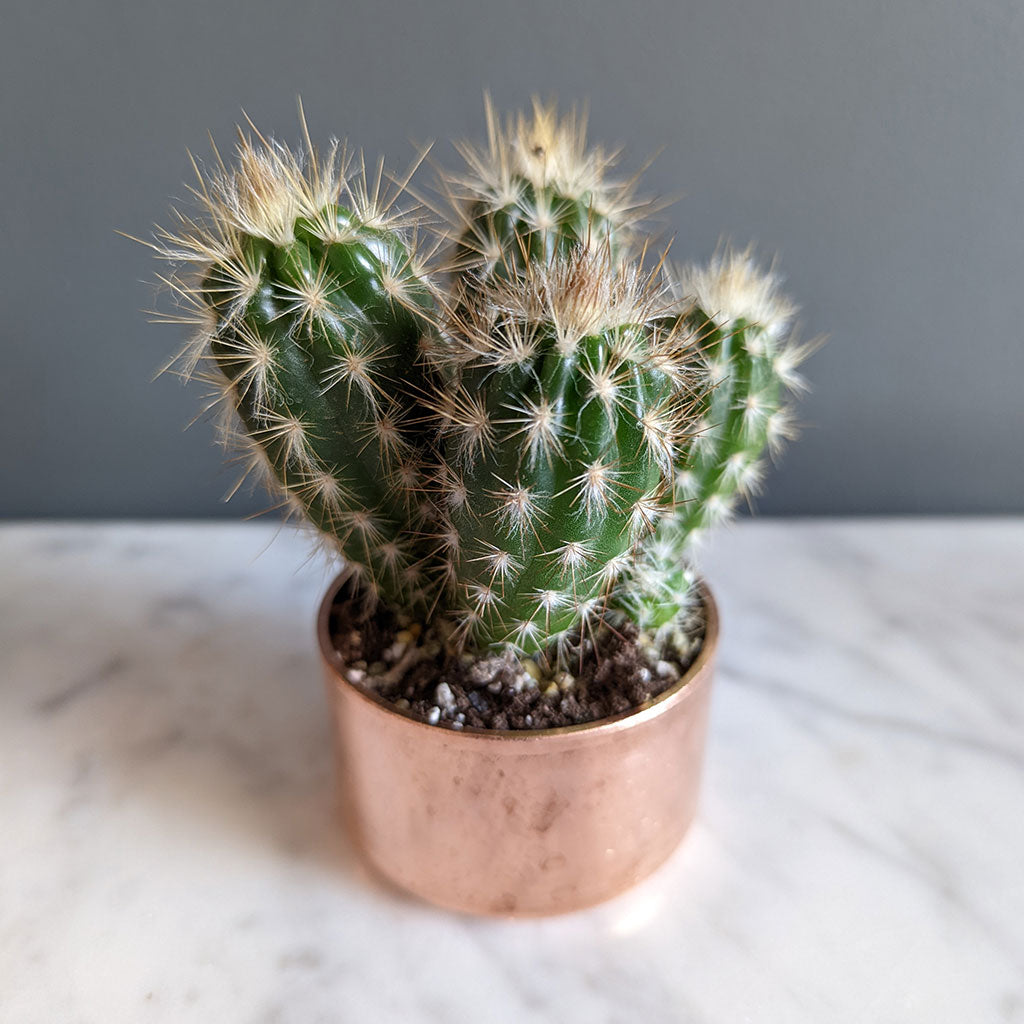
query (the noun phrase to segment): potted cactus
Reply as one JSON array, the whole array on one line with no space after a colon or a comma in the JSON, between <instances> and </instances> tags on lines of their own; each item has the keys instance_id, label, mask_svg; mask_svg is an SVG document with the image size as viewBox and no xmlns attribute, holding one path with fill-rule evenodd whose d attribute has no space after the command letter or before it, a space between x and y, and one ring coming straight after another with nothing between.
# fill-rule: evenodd
<instances>
[{"instance_id":1,"label":"potted cactus","mask_svg":"<svg viewBox=\"0 0 1024 1024\"><path fill-rule=\"evenodd\" d=\"M536 914L568 910L607 898L651 872L675 848L694 814L717 629L715 605L692 565L693 541L759 484L764 456L792 433L783 399L803 350L787 340L794 310L748 252L722 251L705 267L676 268L648 257L632 187L610 180L611 155L585 146L582 121L542 105L502 124L488 104L488 145L461 147L466 169L441 181L447 215L427 253L417 242L429 217L338 150L293 152L277 142L241 134L235 166L200 173L201 215L158 233L155 248L175 266L165 280L200 328L182 356L185 375L200 374L213 385L226 436L245 454L246 463L341 561L342 571L323 601L318 626L353 837L372 865L398 885L442 905L477 912Z\"/></svg>"}]
</instances>

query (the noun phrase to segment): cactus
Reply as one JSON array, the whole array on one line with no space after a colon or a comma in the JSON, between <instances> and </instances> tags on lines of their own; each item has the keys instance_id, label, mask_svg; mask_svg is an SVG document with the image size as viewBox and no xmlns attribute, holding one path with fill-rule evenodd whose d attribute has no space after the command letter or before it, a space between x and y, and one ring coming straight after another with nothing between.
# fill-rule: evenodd
<instances>
[{"instance_id":1,"label":"cactus","mask_svg":"<svg viewBox=\"0 0 1024 1024\"><path fill-rule=\"evenodd\" d=\"M156 249L177 268L166 280L200 329L183 360L186 376L203 365L249 462L342 555L363 593L394 611L411 608L423 619L449 623L470 652L501 647L562 660L573 646L625 615L644 629L670 635L685 610L692 582L689 544L760 481L761 454L791 433L780 396L803 350L784 342L793 309L779 296L774 275L758 272L749 253L722 253L708 268L680 274L681 299L668 299L663 261L650 273L629 256L636 211L631 186L606 181L611 155L584 147L583 121L535 103L533 114L501 125L488 103L489 148L462 147L470 172L446 184L455 211L444 237L455 240L455 260L428 267L414 245L418 217L394 212L396 195L382 196L381 175L351 174L335 143L322 159L307 140L300 156L275 142L241 136L237 169L201 174L197 193L206 215L157 236Z\"/></svg>"},{"instance_id":2,"label":"cactus","mask_svg":"<svg viewBox=\"0 0 1024 1024\"><path fill-rule=\"evenodd\" d=\"M608 250L616 262L627 250L632 227L644 206L633 198L633 181L618 183L606 178L617 154L586 146L586 117L571 111L560 119L554 106L534 101L531 117L521 113L502 124L488 97L485 103L488 135L486 151L466 142L457 145L468 167L462 175L448 175L441 181L452 208L453 268L473 279L517 276L529 262L549 263L558 256L568 257L577 246Z\"/></svg>"},{"instance_id":3,"label":"cactus","mask_svg":"<svg viewBox=\"0 0 1024 1024\"><path fill-rule=\"evenodd\" d=\"M633 546L650 532L661 507L663 486L686 428L686 403L679 398L684 381L677 372L690 339L684 325L670 328L653 322L659 303L656 285L634 267L613 268L610 252L577 248L568 256L526 265L519 280L490 282L464 315L461 302L449 335L455 339L449 357L458 370L457 382L437 395L436 408L443 424L449 457L440 474L448 513L453 603L465 631L477 645L509 644L532 654L588 625L604 607L604 597L626 564Z\"/></svg>"},{"instance_id":4,"label":"cactus","mask_svg":"<svg viewBox=\"0 0 1024 1024\"><path fill-rule=\"evenodd\" d=\"M380 189L380 176L368 187L365 173L350 179L335 145L324 161L309 147L305 162L277 143L255 143L243 136L238 147L239 169L200 177L198 193L205 207L206 221L183 220L184 229L161 235L162 255L197 269L191 284L176 275L172 284L203 323L188 363L211 359L219 372L211 376L227 410L241 421L238 434L253 468L260 469L289 505L296 507L337 549L369 593L393 603L422 601L418 562L411 545L424 440L408 428L409 410L398 398L398 387L417 385L419 341L432 306L431 294Z\"/></svg>"},{"instance_id":5,"label":"cactus","mask_svg":"<svg viewBox=\"0 0 1024 1024\"><path fill-rule=\"evenodd\" d=\"M676 288L680 297L678 316L701 340L699 351L711 384L699 405L696 432L674 467L674 510L660 518L655 535L647 541L629 577L621 581L613 605L646 631L671 630L690 608L695 572L689 555L706 530L729 517L738 499L756 494L763 476L765 449L774 454L793 433L791 414L782 404L785 389L798 390L804 385L796 369L808 350L787 340L795 309L779 291L776 275L758 269L750 249L739 252L725 249L705 268L691 266L676 272Z\"/></svg>"}]
</instances>

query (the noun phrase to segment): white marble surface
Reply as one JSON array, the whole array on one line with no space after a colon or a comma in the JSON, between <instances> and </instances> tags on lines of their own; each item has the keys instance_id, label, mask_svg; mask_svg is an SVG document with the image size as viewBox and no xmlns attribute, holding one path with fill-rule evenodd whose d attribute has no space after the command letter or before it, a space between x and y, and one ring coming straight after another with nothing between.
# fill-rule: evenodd
<instances>
[{"instance_id":1,"label":"white marble surface","mask_svg":"<svg viewBox=\"0 0 1024 1024\"><path fill-rule=\"evenodd\" d=\"M358 865L333 812L329 732L311 630L325 571L305 561L305 538L258 525L6 525L0 529L0 1020L7 1024L419 1022L760 1022L980 1024L1024 1019L1024 521L881 521L744 523L719 538L706 566L722 607L724 629L702 811L683 848L655 878L614 903L562 919L520 922L467 919L435 911L377 886Z\"/></svg>"}]
</instances>

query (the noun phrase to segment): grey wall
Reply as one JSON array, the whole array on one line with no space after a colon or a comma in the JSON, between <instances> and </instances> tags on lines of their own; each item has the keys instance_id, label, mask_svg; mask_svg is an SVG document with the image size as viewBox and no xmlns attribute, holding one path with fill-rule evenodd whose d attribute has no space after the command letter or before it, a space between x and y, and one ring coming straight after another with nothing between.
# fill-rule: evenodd
<instances>
[{"instance_id":1,"label":"grey wall","mask_svg":"<svg viewBox=\"0 0 1024 1024\"><path fill-rule=\"evenodd\" d=\"M1018 0L719 0L591 3L376 0L222 2L7 3L0 30L0 310L0 515L238 515L259 507L259 499L220 504L230 480L206 423L181 433L200 397L169 378L147 382L180 339L174 328L150 325L139 311L153 302L151 262L144 251L113 232L145 233L190 176L186 148L207 152L206 133L227 142L242 107L266 130L297 142L296 96L301 93L315 138L339 134L402 162L413 153L408 140L480 134L484 86L503 108L523 104L533 92L590 101L593 137L624 144L634 163L664 145L646 180L649 191L683 194L667 214L677 256L706 257L722 234L778 252L809 333L829 332L831 341L806 367L816 389L800 408L806 435L787 455L758 507L776 513L1024 511L1021 305L1024 265L1024 12Z\"/></svg>"}]
</instances>

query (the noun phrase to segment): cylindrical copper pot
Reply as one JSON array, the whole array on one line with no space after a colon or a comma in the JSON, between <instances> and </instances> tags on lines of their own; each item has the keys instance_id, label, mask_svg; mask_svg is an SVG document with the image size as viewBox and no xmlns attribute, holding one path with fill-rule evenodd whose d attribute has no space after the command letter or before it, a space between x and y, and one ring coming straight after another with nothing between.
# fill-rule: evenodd
<instances>
[{"instance_id":1,"label":"cylindrical copper pot","mask_svg":"<svg viewBox=\"0 0 1024 1024\"><path fill-rule=\"evenodd\" d=\"M706 638L697 660L681 680L643 706L617 716L578 726L530 731L454 729L423 723L347 681L329 633L329 612L342 582L339 578L326 593L318 618L318 636L334 713L342 795L354 842L369 864L390 881L429 902L464 912L507 915L547 915L579 909L615 896L653 872L678 845L695 815L718 630L717 609L707 589L702 592L707 618Z\"/></svg>"}]
</instances>

